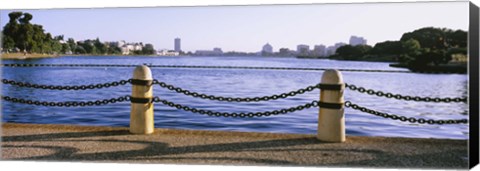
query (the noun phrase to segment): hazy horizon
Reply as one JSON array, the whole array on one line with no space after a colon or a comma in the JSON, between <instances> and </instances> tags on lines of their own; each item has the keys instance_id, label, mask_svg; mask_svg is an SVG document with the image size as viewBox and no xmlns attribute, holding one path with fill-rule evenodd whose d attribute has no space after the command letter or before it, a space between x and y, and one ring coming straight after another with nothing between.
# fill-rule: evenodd
<instances>
[{"instance_id":1,"label":"hazy horizon","mask_svg":"<svg viewBox=\"0 0 480 171\"><path fill-rule=\"evenodd\" d=\"M225 51L259 52L264 44L268 43L273 46L274 51L284 47L294 50L298 44L306 44L312 47L321 44L329 46L339 42L347 43L352 35L364 37L369 45L389 40L399 40L402 34L424 27L433 27L468 30L468 2L421 2L417 3L382 3L348 4L284 5L240 6L182 7L130 8L61 9L39 10L20 10L33 14L32 23L43 25L45 30L53 35L64 35L65 39L72 38L79 40L99 38L103 41L119 41L151 43L157 49L173 49L175 37L181 38L183 51L208 50L218 47ZM15 10L1 10L0 21L2 28L8 21L8 13Z\"/></svg>"}]
</instances>

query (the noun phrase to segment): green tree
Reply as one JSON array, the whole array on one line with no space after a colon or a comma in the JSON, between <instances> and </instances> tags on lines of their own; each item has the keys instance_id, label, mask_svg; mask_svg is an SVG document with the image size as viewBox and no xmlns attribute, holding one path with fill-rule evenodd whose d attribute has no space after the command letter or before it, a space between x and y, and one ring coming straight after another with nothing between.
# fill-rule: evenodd
<instances>
[{"instance_id":1,"label":"green tree","mask_svg":"<svg viewBox=\"0 0 480 171\"><path fill-rule=\"evenodd\" d=\"M23 17L18 19L18 21L22 24L30 24L30 22L33 18L33 16L29 13L23 13Z\"/></svg>"},{"instance_id":2,"label":"green tree","mask_svg":"<svg viewBox=\"0 0 480 171\"><path fill-rule=\"evenodd\" d=\"M449 47L454 48L466 48L468 40L467 41L468 35L466 31L460 30L453 31L449 30L451 31L446 32L446 42Z\"/></svg>"},{"instance_id":3,"label":"green tree","mask_svg":"<svg viewBox=\"0 0 480 171\"><path fill-rule=\"evenodd\" d=\"M16 46L16 40L18 40L18 35L20 24L19 26L18 19L24 14L21 12L13 12L9 13L9 15L10 20L9 21L3 28L2 33L3 34L2 39L2 48L6 50L7 51L12 51Z\"/></svg>"},{"instance_id":4,"label":"green tree","mask_svg":"<svg viewBox=\"0 0 480 171\"><path fill-rule=\"evenodd\" d=\"M94 41L90 40L85 40L84 42L79 44L79 46L82 46L86 53L89 54L98 54L97 51L96 47L94 45Z\"/></svg>"},{"instance_id":5,"label":"green tree","mask_svg":"<svg viewBox=\"0 0 480 171\"><path fill-rule=\"evenodd\" d=\"M152 44L146 44L143 48L142 50L143 54L150 55L155 54L155 50Z\"/></svg>"},{"instance_id":6,"label":"green tree","mask_svg":"<svg viewBox=\"0 0 480 171\"><path fill-rule=\"evenodd\" d=\"M358 49L362 55L364 55L371 51L372 49L372 47L368 45L358 45L354 46L354 48Z\"/></svg>"},{"instance_id":7,"label":"green tree","mask_svg":"<svg viewBox=\"0 0 480 171\"><path fill-rule=\"evenodd\" d=\"M8 52L12 51L15 47L15 43L12 37L8 36L3 36L2 45L4 49Z\"/></svg>"},{"instance_id":8,"label":"green tree","mask_svg":"<svg viewBox=\"0 0 480 171\"><path fill-rule=\"evenodd\" d=\"M115 46L109 46L107 52L107 53L112 54L121 54L121 49L119 47Z\"/></svg>"},{"instance_id":9,"label":"green tree","mask_svg":"<svg viewBox=\"0 0 480 171\"><path fill-rule=\"evenodd\" d=\"M61 51L62 54L66 54L67 52L71 52L72 51L69 45L70 44L64 43L60 45L62 46Z\"/></svg>"},{"instance_id":10,"label":"green tree","mask_svg":"<svg viewBox=\"0 0 480 171\"><path fill-rule=\"evenodd\" d=\"M46 53L51 54L53 53L52 45L53 39L50 33L47 33L44 38L43 40L43 44L41 45L42 47L42 53Z\"/></svg>"},{"instance_id":11,"label":"green tree","mask_svg":"<svg viewBox=\"0 0 480 171\"><path fill-rule=\"evenodd\" d=\"M425 27L427 28L422 28L414 31L403 34L400 40L402 41L406 41L410 39L414 39L418 41L420 44L422 48L437 49L444 49L447 47L446 36L447 29L441 29L430 27Z\"/></svg>"},{"instance_id":12,"label":"green tree","mask_svg":"<svg viewBox=\"0 0 480 171\"><path fill-rule=\"evenodd\" d=\"M143 55L143 51L141 50L135 50L131 53L134 55Z\"/></svg>"},{"instance_id":13,"label":"green tree","mask_svg":"<svg viewBox=\"0 0 480 171\"><path fill-rule=\"evenodd\" d=\"M336 54L342 58L345 59L352 59L353 56L354 58L354 55L359 53L353 46L349 45L345 45L340 47L336 50Z\"/></svg>"},{"instance_id":14,"label":"green tree","mask_svg":"<svg viewBox=\"0 0 480 171\"><path fill-rule=\"evenodd\" d=\"M9 23L12 23L17 22L19 18L23 15L23 12L15 11L10 13L9 14L9 19L10 17Z\"/></svg>"},{"instance_id":15,"label":"green tree","mask_svg":"<svg viewBox=\"0 0 480 171\"><path fill-rule=\"evenodd\" d=\"M59 36L55 36L54 39L58 41L63 41L64 39L64 35L57 35Z\"/></svg>"},{"instance_id":16,"label":"green tree","mask_svg":"<svg viewBox=\"0 0 480 171\"><path fill-rule=\"evenodd\" d=\"M51 41L52 53L58 53L62 52L62 44L58 41L54 39L55 40Z\"/></svg>"},{"instance_id":17,"label":"green tree","mask_svg":"<svg viewBox=\"0 0 480 171\"><path fill-rule=\"evenodd\" d=\"M31 48L31 52L40 53L45 53L42 51L44 51L43 47L44 41L46 37L45 33L44 32L43 26L34 24L33 27L33 34L32 38L34 43L33 43Z\"/></svg>"},{"instance_id":18,"label":"green tree","mask_svg":"<svg viewBox=\"0 0 480 171\"><path fill-rule=\"evenodd\" d=\"M25 52L30 51L31 48L33 43L33 37L34 29L32 24L30 24L30 20L34 17L31 14L27 13L23 13L23 17L18 19L19 23L20 21L19 29L17 33L16 39L14 39L16 43L16 47L20 48L20 50Z\"/></svg>"},{"instance_id":19,"label":"green tree","mask_svg":"<svg viewBox=\"0 0 480 171\"><path fill-rule=\"evenodd\" d=\"M73 53L77 52L75 51L77 47L77 44L73 38L68 38L67 43Z\"/></svg>"},{"instance_id":20,"label":"green tree","mask_svg":"<svg viewBox=\"0 0 480 171\"><path fill-rule=\"evenodd\" d=\"M33 18L31 14L16 11L9 13L10 21L4 27L2 34L3 34L2 41L5 42L2 47L7 51L10 51L15 48L19 48L22 52L37 53L45 53L60 52L59 39L57 39L58 35L54 40L49 33L45 33L45 31L41 25L34 24L30 23ZM63 35L61 36L63 40Z\"/></svg>"},{"instance_id":21,"label":"green tree","mask_svg":"<svg viewBox=\"0 0 480 171\"><path fill-rule=\"evenodd\" d=\"M348 60L358 60L360 59L372 49L371 46L365 45L361 45L353 46L349 45L345 45L340 47L335 51L340 58Z\"/></svg>"},{"instance_id":22,"label":"green tree","mask_svg":"<svg viewBox=\"0 0 480 171\"><path fill-rule=\"evenodd\" d=\"M401 53L399 56L399 62L408 63L416 59L414 58L416 57L422 53L422 50L420 44L417 40L413 39L409 39L409 40L401 42Z\"/></svg>"},{"instance_id":23,"label":"green tree","mask_svg":"<svg viewBox=\"0 0 480 171\"><path fill-rule=\"evenodd\" d=\"M75 50L74 51L75 54L85 54L88 52L82 47L84 46L76 46Z\"/></svg>"},{"instance_id":24,"label":"green tree","mask_svg":"<svg viewBox=\"0 0 480 171\"><path fill-rule=\"evenodd\" d=\"M403 34L401 40L406 43L404 45L411 48L404 48L404 55L402 59L411 65L422 66L431 64L436 65L447 63L452 59L451 53L449 53L449 49L453 48L464 47L467 45L467 33L461 30L452 31L452 30L444 28L443 29L430 27L426 27L407 33ZM413 45L412 42L413 40L418 41L418 45ZM408 45L407 41L410 41L411 46Z\"/></svg>"},{"instance_id":25,"label":"green tree","mask_svg":"<svg viewBox=\"0 0 480 171\"><path fill-rule=\"evenodd\" d=\"M402 42L400 41L384 41L386 42L381 42L376 44L370 52L370 54L379 55L400 55L403 53Z\"/></svg>"},{"instance_id":26,"label":"green tree","mask_svg":"<svg viewBox=\"0 0 480 171\"><path fill-rule=\"evenodd\" d=\"M434 49L434 50L426 48L424 48L420 51L423 51L418 55L414 56L413 60L411 61L409 61L409 65L419 67L426 66L430 64L437 65L438 65L441 63L446 63L445 60L445 51L441 50Z\"/></svg>"},{"instance_id":27,"label":"green tree","mask_svg":"<svg viewBox=\"0 0 480 171\"><path fill-rule=\"evenodd\" d=\"M460 54L464 56L467 56L467 48L450 48L447 52L446 50L445 56L446 60L451 61L453 57L453 55L457 55Z\"/></svg>"},{"instance_id":28,"label":"green tree","mask_svg":"<svg viewBox=\"0 0 480 171\"><path fill-rule=\"evenodd\" d=\"M107 46L100 41L99 38L96 38L93 43L96 50L96 53L101 54L106 54L107 52L107 48L108 50Z\"/></svg>"},{"instance_id":29,"label":"green tree","mask_svg":"<svg viewBox=\"0 0 480 171\"><path fill-rule=\"evenodd\" d=\"M3 32L5 36L10 36L15 39L14 35L18 32L19 26L18 19L24 14L21 12L12 12L10 13L9 14L9 19L10 17L9 23L7 23L4 27Z\"/></svg>"}]
</instances>

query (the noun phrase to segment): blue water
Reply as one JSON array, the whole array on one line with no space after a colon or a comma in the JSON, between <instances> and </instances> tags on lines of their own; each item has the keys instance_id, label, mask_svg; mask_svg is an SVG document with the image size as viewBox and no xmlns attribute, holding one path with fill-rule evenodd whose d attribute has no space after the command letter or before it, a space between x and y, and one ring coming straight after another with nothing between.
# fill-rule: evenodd
<instances>
[{"instance_id":1,"label":"blue water","mask_svg":"<svg viewBox=\"0 0 480 171\"><path fill-rule=\"evenodd\" d=\"M152 68L153 77L163 82L196 92L220 96L239 97L253 97L283 93L319 83L323 71L252 70L232 69L191 69L169 68ZM4 60L3 63L66 64L133 64L174 65L239 66L250 66L359 69L404 70L388 67L389 63L377 62L360 62L287 58L233 57L79 57L68 57L28 60ZM317 130L318 107L283 115L255 118L234 118L212 117L186 112L155 103L155 127L163 128L234 131L315 134ZM117 126L129 126L130 102L115 103L103 106L81 107L48 107L2 102L2 122ZM382 73L358 72L342 72L344 81L350 84L378 90L406 95L437 97L467 97L467 75L455 74ZM468 124L450 125L424 125L401 122L382 118L346 108L346 129L348 135L399 137L443 138L456 139L468 139ZM97 84L131 78L133 68L87 68L55 67L17 68L3 67L2 78L38 84L63 85ZM420 117L428 119L468 119L468 105L464 103L437 103L402 101L367 95L346 89L345 99L366 107L384 112L411 117ZM317 90L293 97L273 101L249 103L232 103L197 99L154 86L154 95L176 103L203 109L224 112L257 112L273 110L300 105L319 99L319 91ZM131 85L103 89L76 91L59 91L24 88L8 85L2 85L2 95L42 101L88 101L130 95Z\"/></svg>"}]
</instances>

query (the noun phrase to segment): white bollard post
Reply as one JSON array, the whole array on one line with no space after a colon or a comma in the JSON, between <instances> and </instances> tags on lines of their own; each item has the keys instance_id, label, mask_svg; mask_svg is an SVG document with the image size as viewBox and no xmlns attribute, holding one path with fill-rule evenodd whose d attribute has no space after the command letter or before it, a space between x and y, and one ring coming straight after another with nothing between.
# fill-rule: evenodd
<instances>
[{"instance_id":1,"label":"white bollard post","mask_svg":"<svg viewBox=\"0 0 480 171\"><path fill-rule=\"evenodd\" d=\"M337 70L326 70L323 74L321 80L321 84L330 85L337 85L341 84L340 90L331 89L327 88L321 89L320 94L320 103L327 104L324 107L320 106L319 111L318 123L317 138L322 141L331 142L344 142L346 138L345 137L345 124L344 109L343 105L344 101L343 95L345 86L344 87L343 79L341 73ZM328 107L330 106L339 106L337 107Z\"/></svg>"},{"instance_id":2,"label":"white bollard post","mask_svg":"<svg viewBox=\"0 0 480 171\"><path fill-rule=\"evenodd\" d=\"M130 120L130 133L137 134L149 134L153 133L154 129L154 121L153 104L151 100L153 96L152 84L152 76L151 71L146 65L142 65L136 67L133 74L132 83L131 107Z\"/></svg>"}]
</instances>

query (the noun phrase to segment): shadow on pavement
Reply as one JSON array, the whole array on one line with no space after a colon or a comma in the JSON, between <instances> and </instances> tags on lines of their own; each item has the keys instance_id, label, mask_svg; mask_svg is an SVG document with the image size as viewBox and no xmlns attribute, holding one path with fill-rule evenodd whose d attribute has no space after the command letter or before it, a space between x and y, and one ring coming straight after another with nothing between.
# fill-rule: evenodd
<instances>
[{"instance_id":1,"label":"shadow on pavement","mask_svg":"<svg viewBox=\"0 0 480 171\"><path fill-rule=\"evenodd\" d=\"M2 136L2 149L38 148L54 151L48 155L15 158L10 160L42 160L73 161L138 162L155 161L155 163L207 163L209 162L227 164L234 162L251 164L276 165L320 165L381 167L407 167L418 166L418 168L457 168L468 165L468 161L463 161L461 157L454 155L467 152L463 150L443 150L439 152L405 155L401 155L375 149L348 147L318 141L315 137L310 137L266 140L245 142L221 143L216 143L200 145L174 146L161 141L161 138L154 138L132 135L126 130L116 130L112 131L76 132L12 136ZM278 156L297 154L294 152L303 152L314 153L309 157L326 158L347 156L351 154L369 156L373 157L347 162L340 160L328 163L316 163L305 164L305 162L296 161L291 158L286 159ZM85 142L110 147L122 142L125 146L122 150L82 153L82 148L75 147L75 142ZM142 145L138 149L127 148L131 145ZM25 145L26 142L35 142L36 145ZM292 156L301 160L302 156ZM330 156L330 154L338 154L341 156ZM307 161L324 161L311 159Z\"/></svg>"}]
</instances>

